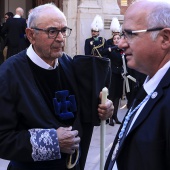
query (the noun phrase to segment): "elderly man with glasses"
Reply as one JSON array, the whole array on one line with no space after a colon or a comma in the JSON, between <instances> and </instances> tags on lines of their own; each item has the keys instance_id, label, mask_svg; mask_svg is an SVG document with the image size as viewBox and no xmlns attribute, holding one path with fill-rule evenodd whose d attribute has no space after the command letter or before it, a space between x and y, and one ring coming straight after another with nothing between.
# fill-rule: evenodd
<instances>
[{"instance_id":1,"label":"elderly man with glasses","mask_svg":"<svg viewBox=\"0 0 170 170\"><path fill-rule=\"evenodd\" d=\"M106 162L105 170L113 170L113 165L117 165L118 170L170 170L170 3L162 0L148 0L144 1L140 1L133 4L127 9L125 16L122 31L123 29L123 34L118 46L123 49L127 60L127 66L147 75L147 77L142 88L137 95L131 107L130 107L118 132Z\"/></svg>"},{"instance_id":2,"label":"elderly man with glasses","mask_svg":"<svg viewBox=\"0 0 170 170\"><path fill-rule=\"evenodd\" d=\"M0 66L0 80L1 84L0 89L0 108L1 112L0 117L0 157L4 159L11 160L7 170L54 170L79 169L79 164L67 162L67 159L72 158L72 161L79 159L81 162L81 156L83 153L84 146L80 144L82 134L81 127L80 116L82 116L80 111L81 105L79 98L79 85L74 74L73 59L63 52L66 38L70 35L71 31L68 27L65 15L53 4L44 4L33 9L28 18L26 33L31 44L29 48L11 57ZM106 119L112 115L113 111L112 101L108 100L105 104L100 104L95 108L98 112L98 118L102 119ZM97 97L99 98L99 92Z\"/></svg>"}]
</instances>

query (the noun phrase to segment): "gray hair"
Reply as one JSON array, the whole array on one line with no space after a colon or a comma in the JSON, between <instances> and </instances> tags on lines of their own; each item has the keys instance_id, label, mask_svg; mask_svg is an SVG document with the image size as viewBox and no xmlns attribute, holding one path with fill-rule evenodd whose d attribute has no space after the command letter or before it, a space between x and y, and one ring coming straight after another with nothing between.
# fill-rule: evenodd
<instances>
[{"instance_id":1,"label":"gray hair","mask_svg":"<svg viewBox=\"0 0 170 170\"><path fill-rule=\"evenodd\" d=\"M40 14L44 14L44 11L48 9L50 10L53 9L60 13L65 17L63 18L66 18L63 12L53 3L46 3L48 4L41 5L37 7L34 8L28 16L27 25L28 28L34 27L38 26L36 25L37 23L37 19L42 15Z\"/></svg>"},{"instance_id":2,"label":"gray hair","mask_svg":"<svg viewBox=\"0 0 170 170\"><path fill-rule=\"evenodd\" d=\"M147 18L148 29L149 28L159 28L157 27L164 28L170 28L170 3L164 2L158 2L150 13ZM159 31L153 31L152 33L151 31L151 36L154 41L157 38Z\"/></svg>"}]
</instances>

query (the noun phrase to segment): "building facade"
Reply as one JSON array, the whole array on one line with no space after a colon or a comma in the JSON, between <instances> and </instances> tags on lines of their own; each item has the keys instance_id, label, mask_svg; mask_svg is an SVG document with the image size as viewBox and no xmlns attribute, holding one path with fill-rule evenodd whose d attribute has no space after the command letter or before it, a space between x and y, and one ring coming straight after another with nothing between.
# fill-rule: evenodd
<instances>
[{"instance_id":1,"label":"building facade","mask_svg":"<svg viewBox=\"0 0 170 170\"><path fill-rule=\"evenodd\" d=\"M104 30L99 34L107 39L111 37L110 24L113 17L117 17L119 19L120 23L123 23L124 16L124 13L129 5L133 0L14 0L0 0L0 12L1 22L3 22L3 18L5 13L9 11L15 13L15 9L20 6L24 9L25 13L24 17L27 18L27 14L29 10L30 9L35 7L39 5L51 2L55 3L64 13L66 15L68 22L68 26L73 29L72 30L71 36L67 38L65 50L69 55L73 57L75 55L80 54L84 54L84 45L85 39L90 37L91 35L91 31L90 27L93 20L96 14L101 15L102 18L104 22Z\"/></svg>"}]
</instances>

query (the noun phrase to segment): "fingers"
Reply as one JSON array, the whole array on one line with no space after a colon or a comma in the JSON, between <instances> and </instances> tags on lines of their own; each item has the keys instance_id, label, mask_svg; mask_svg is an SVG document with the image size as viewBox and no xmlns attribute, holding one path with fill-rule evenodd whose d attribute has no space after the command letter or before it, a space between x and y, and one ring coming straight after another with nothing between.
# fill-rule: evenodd
<instances>
[{"instance_id":1,"label":"fingers","mask_svg":"<svg viewBox=\"0 0 170 170\"><path fill-rule=\"evenodd\" d=\"M68 143L67 148L66 146L63 150L64 153L72 154L76 151L74 150L78 150L79 149L80 137L75 137L73 140Z\"/></svg>"},{"instance_id":2,"label":"fingers","mask_svg":"<svg viewBox=\"0 0 170 170\"><path fill-rule=\"evenodd\" d=\"M65 128L61 127L57 129L57 133L60 149L60 151L64 153L72 154L76 151L74 150L79 148L80 138L78 135L78 131L76 130L72 130L74 131L70 130L73 128L68 127L70 128Z\"/></svg>"},{"instance_id":3,"label":"fingers","mask_svg":"<svg viewBox=\"0 0 170 170\"><path fill-rule=\"evenodd\" d=\"M79 149L80 137L75 137L74 140L73 144L70 151L70 154L72 154L76 151L74 150L78 150Z\"/></svg>"},{"instance_id":4,"label":"fingers","mask_svg":"<svg viewBox=\"0 0 170 170\"><path fill-rule=\"evenodd\" d=\"M99 104L98 109L98 113L99 117L101 120L105 120L109 118L113 115L114 108L113 104L111 100L107 99L107 102L104 104Z\"/></svg>"},{"instance_id":5,"label":"fingers","mask_svg":"<svg viewBox=\"0 0 170 170\"><path fill-rule=\"evenodd\" d=\"M72 138L78 135L78 131L76 130L72 131L72 127L71 126L69 127L61 127L57 129L57 133L58 137L62 138L60 139L65 138Z\"/></svg>"}]
</instances>

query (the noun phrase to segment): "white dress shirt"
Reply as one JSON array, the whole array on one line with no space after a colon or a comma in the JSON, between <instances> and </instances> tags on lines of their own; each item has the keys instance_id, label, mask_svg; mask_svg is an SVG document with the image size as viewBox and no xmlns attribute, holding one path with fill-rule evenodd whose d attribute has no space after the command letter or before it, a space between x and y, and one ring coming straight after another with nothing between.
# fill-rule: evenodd
<instances>
[{"instance_id":1,"label":"white dress shirt","mask_svg":"<svg viewBox=\"0 0 170 170\"><path fill-rule=\"evenodd\" d=\"M52 70L56 68L58 65L58 58L55 59L55 62L54 67L53 67L48 64L37 55L34 50L32 46L32 43L28 48L26 53L33 63L34 63L40 67L48 70Z\"/></svg>"},{"instance_id":2,"label":"white dress shirt","mask_svg":"<svg viewBox=\"0 0 170 170\"><path fill-rule=\"evenodd\" d=\"M16 15L15 14L13 18L21 18L21 16L17 14Z\"/></svg>"},{"instance_id":3,"label":"white dress shirt","mask_svg":"<svg viewBox=\"0 0 170 170\"><path fill-rule=\"evenodd\" d=\"M170 61L168 61L162 68L158 70L154 76L153 76L150 80L148 75L147 77L143 85L143 86L145 90L148 95L152 93L156 88L160 82L163 77L166 73L170 66ZM145 101L137 111L135 115L127 133L127 135L129 131L133 125L139 115L141 111L144 107L149 99Z\"/></svg>"}]
</instances>

